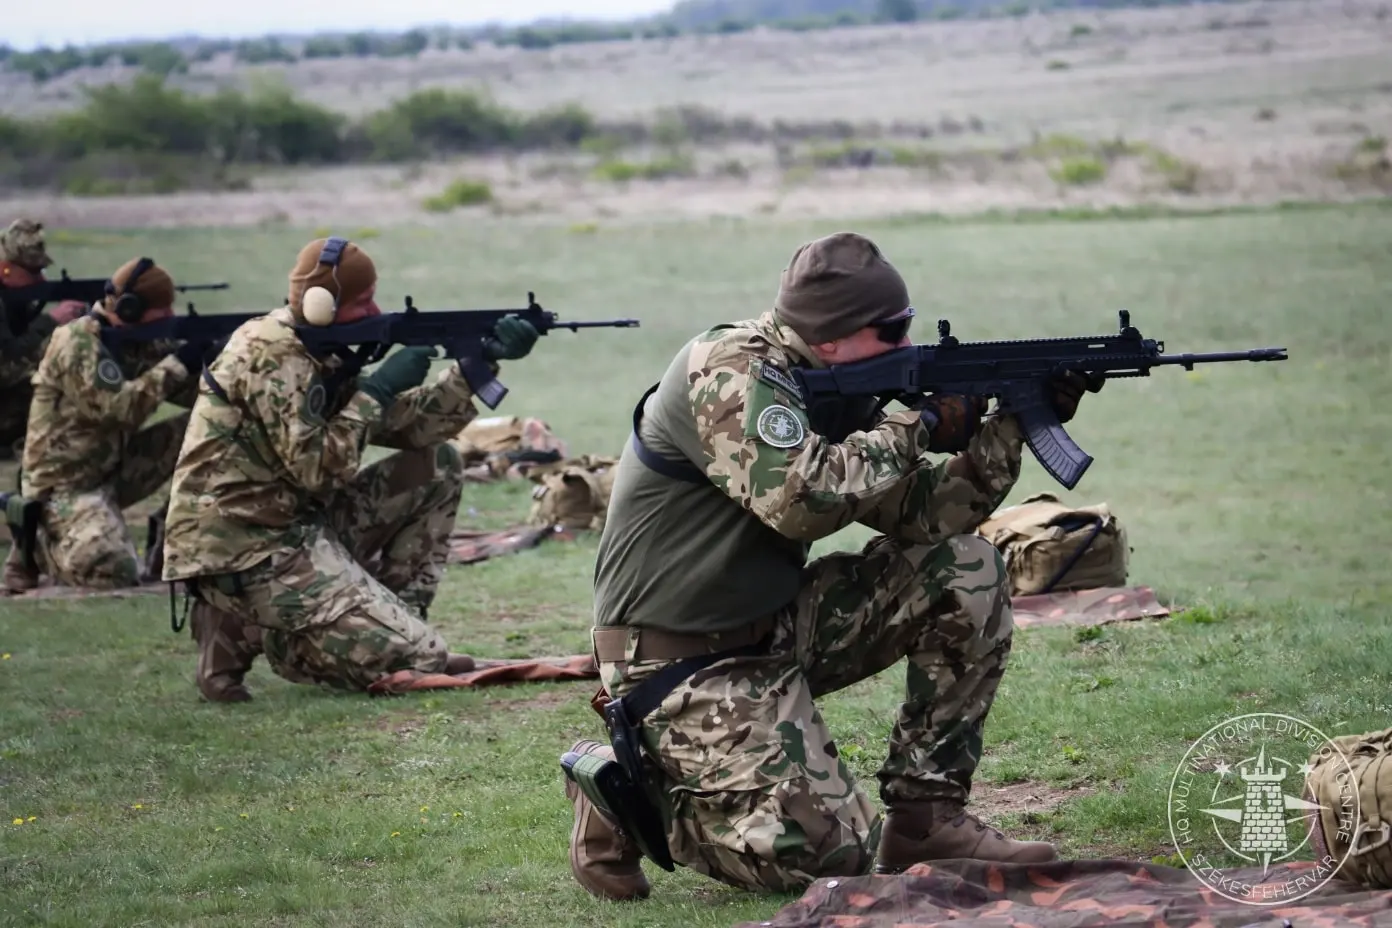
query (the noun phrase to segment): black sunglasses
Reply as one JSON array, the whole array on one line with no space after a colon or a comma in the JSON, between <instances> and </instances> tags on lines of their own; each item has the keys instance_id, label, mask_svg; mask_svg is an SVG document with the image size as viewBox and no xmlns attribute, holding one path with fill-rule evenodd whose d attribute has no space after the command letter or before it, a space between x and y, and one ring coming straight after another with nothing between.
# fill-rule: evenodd
<instances>
[{"instance_id":1,"label":"black sunglasses","mask_svg":"<svg viewBox=\"0 0 1392 928\"><path fill-rule=\"evenodd\" d=\"M876 330L877 336L881 341L895 346L905 338L915 315L915 310L911 307L891 317L873 322L868 325Z\"/></svg>"}]
</instances>

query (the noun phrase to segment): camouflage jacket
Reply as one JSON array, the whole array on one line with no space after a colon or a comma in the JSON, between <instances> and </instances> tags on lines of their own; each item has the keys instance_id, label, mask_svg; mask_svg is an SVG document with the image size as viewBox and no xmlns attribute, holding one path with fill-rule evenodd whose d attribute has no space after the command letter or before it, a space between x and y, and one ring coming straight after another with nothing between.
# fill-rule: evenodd
<instances>
[{"instance_id":1,"label":"camouflage jacket","mask_svg":"<svg viewBox=\"0 0 1392 928\"><path fill-rule=\"evenodd\" d=\"M208 369L222 394L202 382L173 478L166 528L164 580L242 571L282 551L296 548L314 526L322 524L335 494L356 476L367 443L406 449L423 448L449 440L477 415L472 392L454 363L434 381L401 393L385 412L377 400L358 389L355 376L334 385L333 366L313 357L294 333L292 316L283 308L243 323Z\"/></svg>"},{"instance_id":2,"label":"camouflage jacket","mask_svg":"<svg viewBox=\"0 0 1392 928\"><path fill-rule=\"evenodd\" d=\"M22 465L22 492L27 498L95 490L108 482L119 469L126 440L173 393L190 380L190 373L174 356L167 356L136 377L130 378L100 340L101 320L93 314L55 329L33 379L34 392Z\"/></svg>"},{"instance_id":3,"label":"camouflage jacket","mask_svg":"<svg viewBox=\"0 0 1392 928\"><path fill-rule=\"evenodd\" d=\"M701 484L672 480L646 468L628 446L617 469L596 568L596 623L653 626L680 632L716 632L737 627L785 606L799 590L811 543L855 522L910 544L935 544L954 534L972 532L1005 499L1019 476L1023 438L1013 417L989 417L963 456L973 468L949 467L950 458L928 454L929 433L916 412L905 410L882 416L837 444L813 431L790 371L794 366L818 366L812 351L768 312L757 319L714 328L693 340L677 355L645 408L641 435L653 452L697 463L708 479Z\"/></svg>"}]
</instances>

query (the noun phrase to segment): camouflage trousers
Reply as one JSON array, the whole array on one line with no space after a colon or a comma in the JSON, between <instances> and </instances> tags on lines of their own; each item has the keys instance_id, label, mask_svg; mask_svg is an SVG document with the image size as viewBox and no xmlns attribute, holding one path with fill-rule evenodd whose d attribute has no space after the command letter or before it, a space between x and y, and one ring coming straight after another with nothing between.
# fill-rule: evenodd
<instances>
[{"instance_id":1,"label":"camouflage trousers","mask_svg":"<svg viewBox=\"0 0 1392 928\"><path fill-rule=\"evenodd\" d=\"M85 493L55 493L46 499L38 539L39 567L59 584L100 589L132 587L141 583L141 559L122 511L154 494L171 478L190 415L186 413L169 418L135 433L126 443L118 472L104 486Z\"/></svg>"},{"instance_id":2,"label":"camouflage trousers","mask_svg":"<svg viewBox=\"0 0 1392 928\"><path fill-rule=\"evenodd\" d=\"M263 653L277 675L297 683L323 683L340 689L364 690L380 676L404 669L443 672L448 655L446 643L424 620L444 572L463 485L463 465L457 450L445 443L425 450L399 452L362 470L332 501L326 524L309 529L304 543L231 578L199 579L196 595L232 618L219 621L208 645L200 645L200 674L247 670L256 654Z\"/></svg>"},{"instance_id":3,"label":"camouflage trousers","mask_svg":"<svg viewBox=\"0 0 1392 928\"><path fill-rule=\"evenodd\" d=\"M724 659L681 683L644 722L643 731L654 782L670 811L669 844L675 861L723 882L750 890L798 891L820 877L862 875L871 869L880 838L881 815L841 758L814 700L867 678L907 657L905 697L890 735L888 754L878 773L882 800L966 799L983 745L982 729L1009 655L1013 627L1007 575L997 550L980 537L962 535L933 546L904 545L880 535L858 553L836 553L809 563L799 597L779 614L768 653ZM622 696L666 665L667 661L601 663L600 672L608 693Z\"/></svg>"}]
</instances>

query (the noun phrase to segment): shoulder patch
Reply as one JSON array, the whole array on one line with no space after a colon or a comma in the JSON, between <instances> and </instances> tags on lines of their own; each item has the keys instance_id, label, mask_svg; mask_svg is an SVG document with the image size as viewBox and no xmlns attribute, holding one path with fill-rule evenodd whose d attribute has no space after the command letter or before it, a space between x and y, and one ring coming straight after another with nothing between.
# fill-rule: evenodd
<instances>
[{"instance_id":1,"label":"shoulder patch","mask_svg":"<svg viewBox=\"0 0 1392 928\"><path fill-rule=\"evenodd\" d=\"M125 379L119 364L112 358L107 356L103 356L98 359L96 370L96 385L104 390L119 391Z\"/></svg>"},{"instance_id":2,"label":"shoulder patch","mask_svg":"<svg viewBox=\"0 0 1392 928\"><path fill-rule=\"evenodd\" d=\"M762 410L757 418L756 429L758 437L771 446L777 448L790 448L801 444L805 436L805 430L801 421L791 408L780 404L772 404Z\"/></svg>"},{"instance_id":3,"label":"shoulder patch","mask_svg":"<svg viewBox=\"0 0 1392 928\"><path fill-rule=\"evenodd\" d=\"M306 390L301 409L301 417L311 425L319 425L325 422L323 414L327 400L327 390L321 379L316 376L311 382Z\"/></svg>"},{"instance_id":4,"label":"shoulder patch","mask_svg":"<svg viewBox=\"0 0 1392 928\"><path fill-rule=\"evenodd\" d=\"M803 404L803 398L800 390L794 378L787 372L765 360L757 362L755 374L756 377L788 395L790 399L799 404Z\"/></svg>"}]
</instances>

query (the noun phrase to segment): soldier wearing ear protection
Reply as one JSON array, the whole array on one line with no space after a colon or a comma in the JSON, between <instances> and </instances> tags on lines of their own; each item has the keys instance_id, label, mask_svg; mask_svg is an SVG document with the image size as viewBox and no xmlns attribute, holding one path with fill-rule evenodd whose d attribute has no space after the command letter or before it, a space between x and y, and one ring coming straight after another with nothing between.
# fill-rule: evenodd
<instances>
[{"instance_id":1,"label":"soldier wearing ear protection","mask_svg":"<svg viewBox=\"0 0 1392 928\"><path fill-rule=\"evenodd\" d=\"M174 475L164 550L164 579L185 581L195 597L189 624L200 649L196 680L203 697L219 702L251 699L242 679L256 656L263 653L276 673L289 680L363 691L380 676L400 670L459 672L473 667L472 658L451 652L425 620L447 561L448 543L463 488L463 461L449 440L477 415L472 390L455 363L426 384L432 349L398 349L369 374L360 374L352 357L313 355L297 336L295 326L344 324L378 314L375 264L358 244L332 237L307 243L290 269L287 305L242 325L204 374L190 429ZM402 450L366 468L361 464L368 443Z\"/></svg>"},{"instance_id":2,"label":"soldier wearing ear protection","mask_svg":"<svg viewBox=\"0 0 1392 928\"><path fill-rule=\"evenodd\" d=\"M142 423L165 401L190 384L198 365L188 348L180 348L133 377L128 359L113 357L100 338L101 327L152 321L171 315L175 292L171 276L148 257L128 261L111 276L106 297L91 313L54 330L35 376L29 431L23 452L21 492L24 499L44 501L35 557L42 571L63 585L103 588L130 587L142 582L140 560L121 511L157 491L170 476L189 417L186 413L141 429ZM33 586L39 579L26 571L13 551L4 571L5 584L15 590Z\"/></svg>"}]
</instances>

